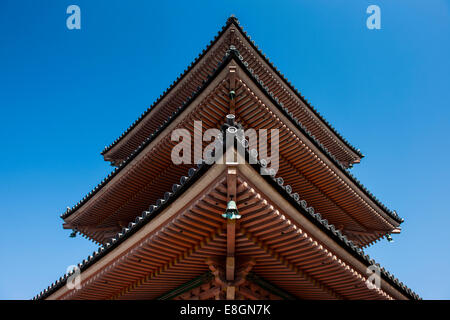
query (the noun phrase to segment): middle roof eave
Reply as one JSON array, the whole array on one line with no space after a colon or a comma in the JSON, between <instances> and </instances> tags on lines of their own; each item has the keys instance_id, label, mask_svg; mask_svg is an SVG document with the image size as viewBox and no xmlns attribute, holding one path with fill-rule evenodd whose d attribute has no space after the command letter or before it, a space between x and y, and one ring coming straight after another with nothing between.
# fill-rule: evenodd
<instances>
[{"instance_id":1,"label":"middle roof eave","mask_svg":"<svg viewBox=\"0 0 450 320\"><path fill-rule=\"evenodd\" d=\"M365 194L389 216L400 224L403 220L394 213L388 209L380 202L363 186L359 182L351 173L347 171L333 155L312 135L297 119L293 118L291 113L284 107L272 93L267 91L262 84L258 82L254 75L245 64L242 58L236 50L229 50L229 51L217 68L200 89L196 92L171 116L149 137L115 170L76 205L71 209L65 212L61 217L66 219L79 209L107 184L122 170L163 131L173 121L200 95L219 74L231 60L237 62L240 67L258 87L271 102L275 106L304 134L306 138L314 144L337 168L337 170L343 173L347 177Z\"/></svg>"}]
</instances>

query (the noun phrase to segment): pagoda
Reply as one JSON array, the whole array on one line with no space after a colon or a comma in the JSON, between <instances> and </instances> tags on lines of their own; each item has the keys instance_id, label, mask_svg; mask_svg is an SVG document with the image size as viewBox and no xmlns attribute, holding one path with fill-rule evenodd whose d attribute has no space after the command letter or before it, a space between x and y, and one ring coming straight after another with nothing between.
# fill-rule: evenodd
<instances>
[{"instance_id":1,"label":"pagoda","mask_svg":"<svg viewBox=\"0 0 450 320\"><path fill-rule=\"evenodd\" d=\"M102 151L102 156L116 168L81 200L62 214L63 227L99 244L99 249L78 264L78 268L62 276L33 299L69 300L78 299L98 300L111 299L210 300L346 299L395 300L420 299L418 295L364 253L363 248L400 231L401 217L385 206L349 172L349 168L361 161L363 155L345 139L310 104L257 47L233 15L210 44L155 102L117 139ZM173 132L180 129L194 136L201 121L200 135L211 129L221 132L208 156L192 162L176 164L172 158L173 150L180 142L173 139ZM242 132L250 128L256 130L277 130L277 161L277 170L271 169L262 152ZM211 144L204 140L200 146L189 146L193 153ZM234 161L214 161L229 152ZM266 149L276 144L271 135ZM69 285L76 274L78 281L77 286Z\"/></svg>"}]
</instances>

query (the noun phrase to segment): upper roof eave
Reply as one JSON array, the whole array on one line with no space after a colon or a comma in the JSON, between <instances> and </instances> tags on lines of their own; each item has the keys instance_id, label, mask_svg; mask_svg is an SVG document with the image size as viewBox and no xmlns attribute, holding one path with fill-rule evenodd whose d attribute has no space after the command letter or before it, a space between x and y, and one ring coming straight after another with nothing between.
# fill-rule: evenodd
<instances>
[{"instance_id":1,"label":"upper roof eave","mask_svg":"<svg viewBox=\"0 0 450 320\"><path fill-rule=\"evenodd\" d=\"M352 145L328 122L288 80L250 38L247 33L242 27L236 17L231 16L226 23L210 43L188 67L163 93L147 110L143 112L139 118L121 134L121 136L108 146L107 145L101 153L106 161L113 161L115 160L109 157L110 152L118 146L123 139L145 118L151 113L155 106L163 100L190 72L209 51L231 25L235 25L246 40L272 70L285 84L313 113L336 137L355 157L355 161L352 163L358 163L364 156L361 152Z\"/></svg>"}]
</instances>

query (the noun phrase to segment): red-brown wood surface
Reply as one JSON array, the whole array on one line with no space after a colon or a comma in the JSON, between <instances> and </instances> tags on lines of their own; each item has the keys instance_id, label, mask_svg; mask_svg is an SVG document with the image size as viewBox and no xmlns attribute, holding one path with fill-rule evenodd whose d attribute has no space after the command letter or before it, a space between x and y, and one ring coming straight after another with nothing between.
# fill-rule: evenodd
<instances>
[{"instance_id":1,"label":"red-brown wood surface","mask_svg":"<svg viewBox=\"0 0 450 320\"><path fill-rule=\"evenodd\" d=\"M208 269L207 260L212 258L224 264L227 253L227 221L220 215L226 210L227 188L227 178L223 173L214 183L204 190L186 206L168 221L133 246L125 253L103 268L90 278L83 280L81 289L69 291L60 298L65 299L154 299L205 273ZM237 259L253 259L252 272L290 294L302 299L390 299L393 297L380 289L370 290L365 284L365 275L359 273L349 263L331 251L326 244L314 238L301 226L288 215L283 213L271 200L271 196L263 193L239 173L237 183L237 198L238 208L242 217L236 226L235 255ZM243 291L235 297L239 298L252 298Z\"/></svg>"}]
</instances>

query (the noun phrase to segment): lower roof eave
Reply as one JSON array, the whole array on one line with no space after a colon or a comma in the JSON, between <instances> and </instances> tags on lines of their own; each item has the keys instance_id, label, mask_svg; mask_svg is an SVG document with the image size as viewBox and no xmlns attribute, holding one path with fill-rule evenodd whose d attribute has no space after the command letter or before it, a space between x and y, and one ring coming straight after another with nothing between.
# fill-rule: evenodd
<instances>
[{"instance_id":1,"label":"lower roof eave","mask_svg":"<svg viewBox=\"0 0 450 320\"><path fill-rule=\"evenodd\" d=\"M364 275L368 267L376 264L358 248L345 238L342 234L313 211L303 208L301 204L292 197L280 181L270 176L265 176L258 174L260 169L259 163L252 165L246 163L239 166L239 170L245 177L264 192L270 194L270 199L280 207L291 218L297 222L311 234L357 269L360 274ZM198 187L190 188L192 184L198 182L205 186L223 172L225 166L216 164L211 167L206 165L201 166L200 169L192 171L190 178L185 179L185 184L161 207L155 208L153 213L145 213L134 223L130 223L129 227L124 229L109 243L84 261L79 266L82 273L86 278L93 276L96 272L110 263L118 256L127 250L152 229L158 228L161 223L168 219L167 214L174 214L176 209L180 210L183 206L182 198L187 203L198 194ZM417 295L382 268L382 286L389 294L398 299L419 299ZM62 278L35 298L47 298L51 299L60 297L68 289L64 285L69 277Z\"/></svg>"}]
</instances>

